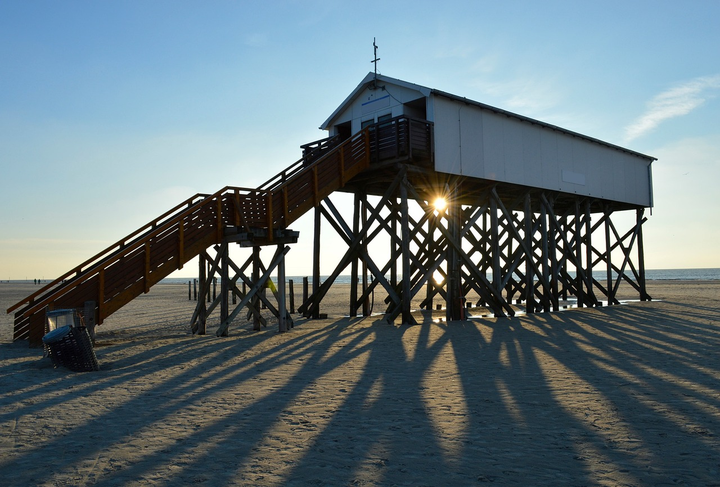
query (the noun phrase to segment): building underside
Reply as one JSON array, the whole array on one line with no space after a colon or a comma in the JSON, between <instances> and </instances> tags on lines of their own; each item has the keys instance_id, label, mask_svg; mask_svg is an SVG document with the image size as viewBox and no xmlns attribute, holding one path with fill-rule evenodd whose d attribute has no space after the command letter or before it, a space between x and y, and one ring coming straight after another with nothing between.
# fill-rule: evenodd
<instances>
[{"instance_id":1,"label":"building underside","mask_svg":"<svg viewBox=\"0 0 720 487\"><path fill-rule=\"evenodd\" d=\"M315 206L313 266L310 291L297 309L307 318L322 318L323 300L340 275L350 274L352 283L346 311L352 316L382 313L388 322L417 323L412 304L420 302L419 310L443 310L447 321L465 319L476 312L467 308L481 307L495 317L513 316L519 311L530 313L561 310L563 302L583 307L620 304L617 298L619 285L632 287L640 300L650 300L645 284L642 225L646 220L643 208L617 202L480 179L434 172L430 150L403 149L392 151L372 161L370 167L347 182L340 190L353 195L353 209L348 219L329 195ZM277 242L243 240L240 245L254 250L242 266L232 264L226 244L218 248L214 258L208 254L200 261L226 284L222 288L245 298L234 314L224 305L217 334L225 334L238 309L247 306L247 316L258 328L264 323L259 308L271 306L283 332L293 325L289 313L281 313L260 293L276 266L279 271L277 301L284 310L284 258L296 234L291 239ZM345 244L342 257L328 277L319 274L323 257L322 234L336 232ZM261 261L259 248L265 245L278 245L272 260L266 265ZM385 301L371 310L368 304L376 289L384 291ZM207 311L196 311L192 330L203 332L197 316L207 316ZM434 203L441 196L448 206L440 210ZM618 220L624 221L627 228L619 228ZM237 282L245 282L242 292Z\"/></svg>"}]
</instances>

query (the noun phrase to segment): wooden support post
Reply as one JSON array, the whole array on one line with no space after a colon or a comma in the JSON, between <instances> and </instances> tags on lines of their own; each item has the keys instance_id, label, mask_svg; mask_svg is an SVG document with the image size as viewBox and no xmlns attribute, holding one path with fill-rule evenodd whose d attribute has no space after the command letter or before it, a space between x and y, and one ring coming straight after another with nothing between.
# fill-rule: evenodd
<instances>
[{"instance_id":1,"label":"wooden support post","mask_svg":"<svg viewBox=\"0 0 720 487\"><path fill-rule=\"evenodd\" d=\"M397 289L398 281L398 260L393 258L395 256L401 251L396 243L395 236L398 235L398 216L403 219L403 208L407 209L407 187L405 186L407 183L407 177L405 176L400 190L402 199L403 190L402 188L404 187L405 202L399 204L397 198L392 198L390 204L392 209L391 214L395 216L391 220L390 254L392 264L390 270L390 283L393 288ZM402 234L402 240L409 237L408 235Z\"/></svg>"},{"instance_id":2,"label":"wooden support post","mask_svg":"<svg viewBox=\"0 0 720 487\"><path fill-rule=\"evenodd\" d=\"M532 214L530 193L526 193L524 200L524 236L526 249L525 262L525 290L526 312L529 314L535 312L534 285L534 275L532 263L535 256L534 253L535 245L534 247Z\"/></svg>"},{"instance_id":3,"label":"wooden support post","mask_svg":"<svg viewBox=\"0 0 720 487\"><path fill-rule=\"evenodd\" d=\"M500 258L499 231L498 212L497 201L493 195L490 199L490 234L489 249L492 260L492 286L495 292L501 292L500 288L501 279Z\"/></svg>"},{"instance_id":4,"label":"wooden support post","mask_svg":"<svg viewBox=\"0 0 720 487\"><path fill-rule=\"evenodd\" d=\"M320 244L321 222L321 209L316 205L314 213L314 235L313 258L312 294L314 300L320 288ZM318 319L320 314L319 307L320 303L319 302L308 308L312 310L312 315L308 317L314 319Z\"/></svg>"},{"instance_id":5,"label":"wooden support post","mask_svg":"<svg viewBox=\"0 0 720 487\"><path fill-rule=\"evenodd\" d=\"M351 276L350 299L349 317L357 317L357 288L359 283L358 276L358 257L353 257L351 265ZM356 192L354 196L353 227L353 234L357 235L359 231L360 217L360 193Z\"/></svg>"},{"instance_id":6,"label":"wooden support post","mask_svg":"<svg viewBox=\"0 0 720 487\"><path fill-rule=\"evenodd\" d=\"M438 217L434 211L428 220L428 232L425 245L431 251L433 255L437 252L437 248L434 236ZM426 283L426 291L425 308L429 311L433 311L434 281L434 277L432 274Z\"/></svg>"},{"instance_id":7,"label":"wooden support post","mask_svg":"<svg viewBox=\"0 0 720 487\"><path fill-rule=\"evenodd\" d=\"M279 332L282 333L288 331L286 303L285 278L286 280L285 271L285 255L282 253L278 266L277 290L278 314ZM278 252L282 252L283 245L278 245Z\"/></svg>"},{"instance_id":8,"label":"wooden support post","mask_svg":"<svg viewBox=\"0 0 720 487\"><path fill-rule=\"evenodd\" d=\"M402 320L403 324L416 324L411 312L411 297L410 280L411 276L410 267L410 247L409 212L407 197L407 176L405 175L400 186L400 202L402 255ZM393 218L393 223L397 220ZM396 269L396 264L392 267ZM396 200L394 200L394 205L396 204Z\"/></svg>"},{"instance_id":9,"label":"wooden support post","mask_svg":"<svg viewBox=\"0 0 720 487\"><path fill-rule=\"evenodd\" d=\"M457 186L453 186L449 201L447 208L449 238L455 243L448 246L448 274L446 290L446 317L447 321L459 320L461 316L460 273L459 250L461 247L461 242L459 242L459 223L461 208Z\"/></svg>"},{"instance_id":10,"label":"wooden support post","mask_svg":"<svg viewBox=\"0 0 720 487\"><path fill-rule=\"evenodd\" d=\"M548 233L547 211L545 206L541 202L539 215L540 221L542 266L543 278L543 282L550 283L550 265ZM551 308L551 303L554 302L554 296L552 292L552 285L546 286L543 285L542 289L543 297L543 309L545 312L549 312Z\"/></svg>"},{"instance_id":11,"label":"wooden support post","mask_svg":"<svg viewBox=\"0 0 720 487\"><path fill-rule=\"evenodd\" d=\"M199 335L204 335L206 332L206 322L207 318L205 301L206 285L206 278L207 264L205 255L202 252L199 257L199 280L200 294L198 298L198 315L196 325L196 329L192 330Z\"/></svg>"},{"instance_id":12,"label":"wooden support post","mask_svg":"<svg viewBox=\"0 0 720 487\"><path fill-rule=\"evenodd\" d=\"M586 267L585 271L586 287L589 299L588 306L592 306L597 300L594 293L593 273L592 236L591 203L591 202L588 198L585 203L585 251Z\"/></svg>"},{"instance_id":13,"label":"wooden support post","mask_svg":"<svg viewBox=\"0 0 720 487\"><path fill-rule=\"evenodd\" d=\"M639 266L638 284L640 288L640 301L646 301L651 300L651 297L647 294L645 270L643 236L642 227L644 220L644 209L641 208L636 211L636 222L638 229L637 239L638 251L638 268Z\"/></svg>"},{"instance_id":14,"label":"wooden support post","mask_svg":"<svg viewBox=\"0 0 720 487\"><path fill-rule=\"evenodd\" d=\"M514 280L512 276L512 272L509 268L506 272L506 275L508 275L507 283L505 287L506 294L506 298L508 302L512 302L513 297L515 292ZM505 248L505 263L509 266L513 259L513 250L512 245L513 239L508 235L504 248Z\"/></svg>"},{"instance_id":15,"label":"wooden support post","mask_svg":"<svg viewBox=\"0 0 720 487\"><path fill-rule=\"evenodd\" d=\"M288 283L289 289L288 288L289 293L290 311L291 314L294 314L296 312L295 309L294 288L294 283L293 279L289 279Z\"/></svg>"},{"instance_id":16,"label":"wooden support post","mask_svg":"<svg viewBox=\"0 0 720 487\"><path fill-rule=\"evenodd\" d=\"M568 232L570 229L566 216L562 216L558 221L561 229L560 232ZM572 250L563 244L561 251L564 255L562 260L564 263L562 267L567 271L567 253L572 252ZM563 277L563 283L562 292L561 296L563 300L567 301L568 297L568 285L567 281L565 277Z\"/></svg>"},{"instance_id":17,"label":"wooden support post","mask_svg":"<svg viewBox=\"0 0 720 487\"><path fill-rule=\"evenodd\" d=\"M552 303L552 307L553 311L559 311L559 287L557 249L557 225L550 224L548 219L548 236L551 279L550 283L551 287ZM548 213L549 209L551 214L553 211L552 206L554 201L552 198L548 198L545 202L542 203L542 207L546 215L547 219L552 218ZM545 204L546 202L550 208Z\"/></svg>"},{"instance_id":18,"label":"wooden support post","mask_svg":"<svg viewBox=\"0 0 720 487\"><path fill-rule=\"evenodd\" d=\"M302 299L302 303L304 304L308 302L309 294L309 281L308 277L303 277L302 292L303 296ZM306 313L304 316L308 316Z\"/></svg>"},{"instance_id":19,"label":"wooden support post","mask_svg":"<svg viewBox=\"0 0 720 487\"><path fill-rule=\"evenodd\" d=\"M491 269L491 260L490 227L491 223L490 212L492 211L489 207L488 210L483 213L482 218L481 250L482 256L482 267L479 269L481 274L487 277L488 270ZM479 297L478 305L484 306L488 304L486 301ZM489 202L491 208L493 203Z\"/></svg>"},{"instance_id":20,"label":"wooden support post","mask_svg":"<svg viewBox=\"0 0 720 487\"><path fill-rule=\"evenodd\" d=\"M612 213L608 204L606 206L604 211L605 223L604 221L605 239L605 244L606 248L605 252L606 274L606 284L608 305L614 305L615 303L612 268L612 249L610 235L610 231L611 221L610 217Z\"/></svg>"},{"instance_id":21,"label":"wooden support post","mask_svg":"<svg viewBox=\"0 0 720 487\"><path fill-rule=\"evenodd\" d=\"M253 286L257 286L260 276L260 246L253 246L252 265L252 279ZM250 302L250 305L256 312L253 317L253 330L259 331L261 328L261 320L259 319L260 305L260 299L254 295Z\"/></svg>"},{"instance_id":22,"label":"wooden support post","mask_svg":"<svg viewBox=\"0 0 720 487\"><path fill-rule=\"evenodd\" d=\"M368 215L367 210L368 207L367 194L363 193L361 195L361 225L365 233L367 230ZM368 289L368 264L364 259L361 266L362 278L362 285L361 289L363 297L364 295L365 297ZM362 315L365 317L370 316L371 311L370 308L370 303L367 297L362 301ZM363 237L360 247L362 255L367 255L367 239Z\"/></svg>"},{"instance_id":23,"label":"wooden support post","mask_svg":"<svg viewBox=\"0 0 720 487\"><path fill-rule=\"evenodd\" d=\"M230 288L229 265L229 245L225 241L222 245L220 250L221 254L221 287L220 294L221 292L220 307L220 318L221 322L225 322L227 320L229 313L229 307L228 296ZM223 336L227 336L227 330L226 330Z\"/></svg>"},{"instance_id":24,"label":"wooden support post","mask_svg":"<svg viewBox=\"0 0 720 487\"><path fill-rule=\"evenodd\" d=\"M576 274L575 283L577 295L577 304L578 308L583 307L585 303L583 285L584 281L581 276L583 268L582 263L582 240L581 236L582 230L582 226L579 201L576 198L575 203L575 218L574 222L575 242L575 250L574 248L576 263Z\"/></svg>"}]
</instances>

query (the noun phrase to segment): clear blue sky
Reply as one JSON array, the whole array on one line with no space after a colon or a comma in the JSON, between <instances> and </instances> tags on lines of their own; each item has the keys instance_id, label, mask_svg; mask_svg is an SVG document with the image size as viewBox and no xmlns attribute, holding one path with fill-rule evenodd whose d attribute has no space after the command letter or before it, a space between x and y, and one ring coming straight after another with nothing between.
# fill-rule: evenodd
<instances>
[{"instance_id":1,"label":"clear blue sky","mask_svg":"<svg viewBox=\"0 0 720 487\"><path fill-rule=\"evenodd\" d=\"M299 158L301 144L325 136L317 128L372 68L372 37L378 38L380 73L474 99L657 157L654 167L655 209L645 228L647 268L720 267L720 38L718 1L600 1L596 2L474 1L349 2L281 1L0 1L0 279L54 278L197 192L212 193L227 185L255 187ZM311 228L306 218L298 222L302 242L289 255L288 275L310 273Z\"/></svg>"}]
</instances>

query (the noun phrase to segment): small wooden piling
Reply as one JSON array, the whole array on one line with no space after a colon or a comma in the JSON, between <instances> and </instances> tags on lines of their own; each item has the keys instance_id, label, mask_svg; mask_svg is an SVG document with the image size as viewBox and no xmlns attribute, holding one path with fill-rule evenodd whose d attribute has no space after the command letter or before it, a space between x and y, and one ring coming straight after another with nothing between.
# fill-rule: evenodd
<instances>
[{"instance_id":1,"label":"small wooden piling","mask_svg":"<svg viewBox=\"0 0 720 487\"><path fill-rule=\"evenodd\" d=\"M294 280L290 279L288 281L289 295L290 313L292 314L296 313L295 312L294 288L293 281Z\"/></svg>"},{"instance_id":2,"label":"small wooden piling","mask_svg":"<svg viewBox=\"0 0 720 487\"><path fill-rule=\"evenodd\" d=\"M306 305L308 301L309 293L309 281L308 277L303 277L303 301L304 305Z\"/></svg>"}]
</instances>

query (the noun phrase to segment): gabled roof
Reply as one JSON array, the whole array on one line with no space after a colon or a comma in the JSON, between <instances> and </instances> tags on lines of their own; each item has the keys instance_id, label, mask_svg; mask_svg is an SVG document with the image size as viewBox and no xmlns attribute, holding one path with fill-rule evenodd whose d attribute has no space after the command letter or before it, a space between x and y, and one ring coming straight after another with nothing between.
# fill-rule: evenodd
<instances>
[{"instance_id":1,"label":"gabled roof","mask_svg":"<svg viewBox=\"0 0 720 487\"><path fill-rule=\"evenodd\" d=\"M374 72L370 72L341 104L319 128L325 130L329 129L331 123L336 116L345 110L360 93L375 82L388 83L399 86L418 91L427 98L433 90L429 88L418 85L382 75L378 74L376 79Z\"/></svg>"},{"instance_id":2,"label":"gabled roof","mask_svg":"<svg viewBox=\"0 0 720 487\"><path fill-rule=\"evenodd\" d=\"M586 140L647 159L651 162L658 159L653 157L616 145L544 122L501 109L496 107L438 90L382 75L370 72L320 127L323 130L328 130L334 118L345 110L360 93L375 82L392 84L420 92L423 96L427 97L431 95L440 96L471 105L513 118L517 119Z\"/></svg>"}]
</instances>

